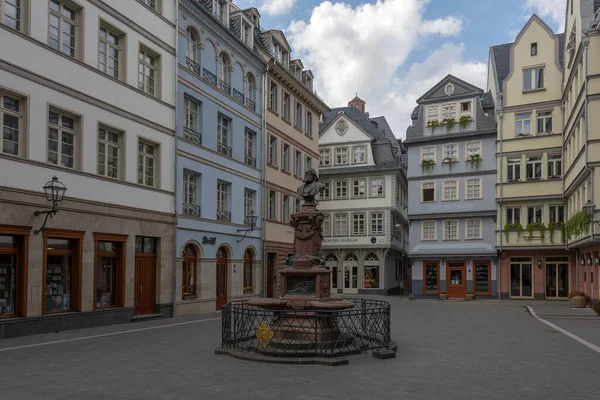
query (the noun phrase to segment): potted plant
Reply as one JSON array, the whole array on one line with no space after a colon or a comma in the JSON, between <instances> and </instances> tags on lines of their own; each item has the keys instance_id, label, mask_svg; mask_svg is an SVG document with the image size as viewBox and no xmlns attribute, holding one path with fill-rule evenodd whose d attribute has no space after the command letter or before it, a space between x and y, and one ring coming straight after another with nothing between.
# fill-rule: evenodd
<instances>
[{"instance_id":1,"label":"potted plant","mask_svg":"<svg viewBox=\"0 0 600 400\"><path fill-rule=\"evenodd\" d=\"M480 154L473 154L468 157L467 162L471 164L472 166L475 165L475 167L478 167L482 159Z\"/></svg>"},{"instance_id":2,"label":"potted plant","mask_svg":"<svg viewBox=\"0 0 600 400\"><path fill-rule=\"evenodd\" d=\"M571 291L568 296L569 300L569 303L572 308L584 308L587 304L589 300L589 298L584 292L578 291Z\"/></svg>"},{"instance_id":3,"label":"potted plant","mask_svg":"<svg viewBox=\"0 0 600 400\"><path fill-rule=\"evenodd\" d=\"M450 132L453 128L455 126L456 122L455 118L451 117L451 118L444 119L443 124L445 124L448 132Z\"/></svg>"},{"instance_id":4,"label":"potted plant","mask_svg":"<svg viewBox=\"0 0 600 400\"><path fill-rule=\"evenodd\" d=\"M596 313L596 314L600 316L600 299L598 299L593 305L593 309Z\"/></svg>"},{"instance_id":5,"label":"potted plant","mask_svg":"<svg viewBox=\"0 0 600 400\"><path fill-rule=\"evenodd\" d=\"M464 129L469 122L473 121L473 118L465 115L466 116L461 116L458 121L459 125L460 125L461 129Z\"/></svg>"},{"instance_id":6,"label":"potted plant","mask_svg":"<svg viewBox=\"0 0 600 400\"><path fill-rule=\"evenodd\" d=\"M427 126L432 128L432 133L436 132L435 131L436 127L438 127L440 124L438 120L430 120L432 121L428 121Z\"/></svg>"},{"instance_id":7,"label":"potted plant","mask_svg":"<svg viewBox=\"0 0 600 400\"><path fill-rule=\"evenodd\" d=\"M467 292L465 295L465 299L468 301L474 300L475 296L476 295L472 292Z\"/></svg>"},{"instance_id":8,"label":"potted plant","mask_svg":"<svg viewBox=\"0 0 600 400\"><path fill-rule=\"evenodd\" d=\"M430 172L436 164L434 160L422 160L421 165L422 170L426 172Z\"/></svg>"},{"instance_id":9,"label":"potted plant","mask_svg":"<svg viewBox=\"0 0 600 400\"><path fill-rule=\"evenodd\" d=\"M441 291L439 295L440 296L440 300L448 300L448 293L445 291Z\"/></svg>"},{"instance_id":10,"label":"potted plant","mask_svg":"<svg viewBox=\"0 0 600 400\"><path fill-rule=\"evenodd\" d=\"M505 225L503 230L505 234L506 242L508 242L509 238L509 234L510 230L515 229L516 229L517 233L517 238L520 239L523 229L522 225L518 223L514 223L510 224Z\"/></svg>"},{"instance_id":11,"label":"potted plant","mask_svg":"<svg viewBox=\"0 0 600 400\"><path fill-rule=\"evenodd\" d=\"M251 293L253 289L253 287L251 286L246 286L243 289L245 294L246 293Z\"/></svg>"}]
</instances>

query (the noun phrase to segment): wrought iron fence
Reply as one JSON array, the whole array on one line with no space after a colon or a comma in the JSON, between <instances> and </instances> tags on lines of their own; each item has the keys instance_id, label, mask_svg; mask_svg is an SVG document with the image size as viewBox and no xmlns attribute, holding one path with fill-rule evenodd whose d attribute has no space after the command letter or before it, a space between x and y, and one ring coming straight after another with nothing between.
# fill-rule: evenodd
<instances>
[{"instance_id":1,"label":"wrought iron fence","mask_svg":"<svg viewBox=\"0 0 600 400\"><path fill-rule=\"evenodd\" d=\"M289 357L333 357L356 354L366 351L390 348L391 343L390 320L390 306L388 302L370 299L352 298L344 298L356 304L354 308L340 311L302 310L266 310L249 304L245 301L233 301L222 307L222 347L244 352L251 352L270 356Z\"/></svg>"},{"instance_id":2,"label":"wrought iron fence","mask_svg":"<svg viewBox=\"0 0 600 400\"><path fill-rule=\"evenodd\" d=\"M219 89L220 89L224 92L229 95L231 95L231 87L228 83L221 79L219 79Z\"/></svg>"},{"instance_id":3,"label":"wrought iron fence","mask_svg":"<svg viewBox=\"0 0 600 400\"><path fill-rule=\"evenodd\" d=\"M251 98L246 98L246 106L251 109L255 111L256 110L256 106L254 100L250 99Z\"/></svg>"},{"instance_id":4,"label":"wrought iron fence","mask_svg":"<svg viewBox=\"0 0 600 400\"><path fill-rule=\"evenodd\" d=\"M224 144L218 143L217 146L217 151L221 154L231 157L232 153L231 147L228 146Z\"/></svg>"},{"instance_id":5,"label":"wrought iron fence","mask_svg":"<svg viewBox=\"0 0 600 400\"><path fill-rule=\"evenodd\" d=\"M197 132L192 129L185 127L183 128L184 138L198 145L202 145L202 135L198 132Z\"/></svg>"},{"instance_id":6,"label":"wrought iron fence","mask_svg":"<svg viewBox=\"0 0 600 400\"><path fill-rule=\"evenodd\" d=\"M217 209L217 220L220 221L231 222L231 212L223 210Z\"/></svg>"},{"instance_id":7,"label":"wrought iron fence","mask_svg":"<svg viewBox=\"0 0 600 400\"><path fill-rule=\"evenodd\" d=\"M186 215L191 216L200 217L201 213L201 208L199 205L188 203L183 203L183 214Z\"/></svg>"},{"instance_id":8,"label":"wrought iron fence","mask_svg":"<svg viewBox=\"0 0 600 400\"><path fill-rule=\"evenodd\" d=\"M213 73L205 68L203 68L203 78L205 79L210 83L215 86L217 86L217 76Z\"/></svg>"},{"instance_id":9,"label":"wrought iron fence","mask_svg":"<svg viewBox=\"0 0 600 400\"><path fill-rule=\"evenodd\" d=\"M247 155L245 155L245 163L254 167L256 167L256 159L254 157Z\"/></svg>"},{"instance_id":10,"label":"wrought iron fence","mask_svg":"<svg viewBox=\"0 0 600 400\"><path fill-rule=\"evenodd\" d=\"M189 69L199 76L201 75L201 68L199 64L193 60L188 57L186 57L186 64Z\"/></svg>"},{"instance_id":11,"label":"wrought iron fence","mask_svg":"<svg viewBox=\"0 0 600 400\"><path fill-rule=\"evenodd\" d=\"M233 88L233 97L239 102L243 104L244 104L245 95L239 91L237 89Z\"/></svg>"}]
</instances>

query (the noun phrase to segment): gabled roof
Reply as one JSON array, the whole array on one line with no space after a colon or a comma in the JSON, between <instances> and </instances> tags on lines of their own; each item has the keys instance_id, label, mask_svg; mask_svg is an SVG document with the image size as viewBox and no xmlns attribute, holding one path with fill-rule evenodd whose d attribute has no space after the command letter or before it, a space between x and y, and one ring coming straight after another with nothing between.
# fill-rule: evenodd
<instances>
[{"instance_id":1,"label":"gabled roof","mask_svg":"<svg viewBox=\"0 0 600 400\"><path fill-rule=\"evenodd\" d=\"M419 104L431 101L438 101L442 99L450 98L467 94L471 94L474 95L483 93L483 90L450 74L449 74L441 80L422 96L417 101ZM446 95L444 92L445 87L448 83L452 83L455 87L454 93L450 96Z\"/></svg>"},{"instance_id":2,"label":"gabled roof","mask_svg":"<svg viewBox=\"0 0 600 400\"><path fill-rule=\"evenodd\" d=\"M282 30L270 29L270 30L264 31L263 30L262 35L270 35L275 38L275 40L284 42L282 44L285 46L287 51L291 53L291 47L288 42ZM271 50L269 48L269 54Z\"/></svg>"},{"instance_id":3,"label":"gabled roof","mask_svg":"<svg viewBox=\"0 0 600 400\"><path fill-rule=\"evenodd\" d=\"M357 101L365 103L363 102L365 101L361 99L357 96L354 97L356 98L354 98L349 102L353 102Z\"/></svg>"}]
</instances>

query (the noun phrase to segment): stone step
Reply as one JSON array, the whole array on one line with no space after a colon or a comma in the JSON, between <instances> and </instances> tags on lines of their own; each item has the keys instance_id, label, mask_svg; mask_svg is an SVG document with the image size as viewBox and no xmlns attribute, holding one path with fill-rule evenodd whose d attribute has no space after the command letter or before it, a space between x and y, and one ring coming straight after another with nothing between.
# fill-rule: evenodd
<instances>
[{"instance_id":1,"label":"stone step","mask_svg":"<svg viewBox=\"0 0 600 400\"><path fill-rule=\"evenodd\" d=\"M154 313L152 314L146 314L136 315L132 317L132 322L138 322L155 320L164 318L164 314Z\"/></svg>"}]
</instances>

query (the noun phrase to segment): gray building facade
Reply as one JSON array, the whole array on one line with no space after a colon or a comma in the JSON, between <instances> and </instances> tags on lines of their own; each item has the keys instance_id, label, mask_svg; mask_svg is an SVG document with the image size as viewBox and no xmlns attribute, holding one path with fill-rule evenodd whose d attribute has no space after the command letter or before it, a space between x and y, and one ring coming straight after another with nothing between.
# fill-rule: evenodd
<instances>
[{"instance_id":1,"label":"gray building facade","mask_svg":"<svg viewBox=\"0 0 600 400\"><path fill-rule=\"evenodd\" d=\"M496 292L496 265L497 257L495 238L496 206L495 202L496 160L495 151L496 129L493 100L490 94L449 74L420 98L412 116L412 124L407 130L407 137L404 143L408 148L408 194L410 233L409 238L409 253L412 279L411 292L416 296L437 296L446 291L450 297L461 297L470 292L480 296L494 296Z\"/></svg>"}]
</instances>

